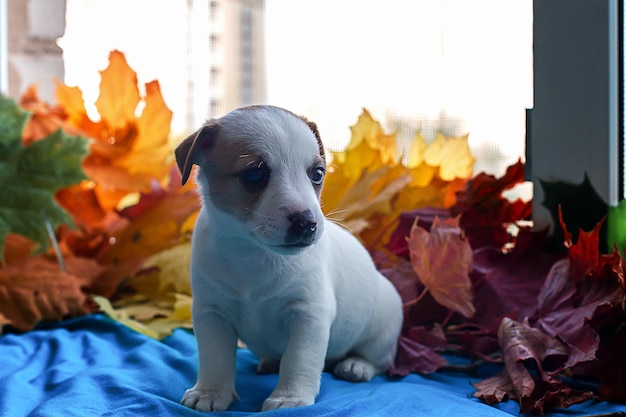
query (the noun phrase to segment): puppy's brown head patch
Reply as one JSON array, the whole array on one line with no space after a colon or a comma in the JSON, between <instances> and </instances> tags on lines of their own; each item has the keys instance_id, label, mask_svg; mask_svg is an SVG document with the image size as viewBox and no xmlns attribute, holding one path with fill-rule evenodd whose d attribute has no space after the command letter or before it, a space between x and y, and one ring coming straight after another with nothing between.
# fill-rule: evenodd
<instances>
[{"instance_id":1,"label":"puppy's brown head patch","mask_svg":"<svg viewBox=\"0 0 626 417\"><path fill-rule=\"evenodd\" d=\"M284 241L292 224L289 218L291 213L308 212L313 214L312 225L320 224L322 215L318 204L325 172L325 153L316 124L287 110L270 106L252 106L235 110L222 118L213 120L197 132L184 140L176 150L176 160L183 177L183 182L187 181L194 164L199 165L198 180L201 196L206 204L249 225L251 234L275 245ZM313 239L316 235L311 232L308 238Z\"/></svg>"},{"instance_id":2,"label":"puppy's brown head patch","mask_svg":"<svg viewBox=\"0 0 626 417\"><path fill-rule=\"evenodd\" d=\"M200 153L207 150L212 147L220 127L219 123L215 120L211 120L203 127L182 141L175 150L175 155L177 164L182 176L182 183L185 184L188 180L192 168L194 164L198 164Z\"/></svg>"}]
</instances>

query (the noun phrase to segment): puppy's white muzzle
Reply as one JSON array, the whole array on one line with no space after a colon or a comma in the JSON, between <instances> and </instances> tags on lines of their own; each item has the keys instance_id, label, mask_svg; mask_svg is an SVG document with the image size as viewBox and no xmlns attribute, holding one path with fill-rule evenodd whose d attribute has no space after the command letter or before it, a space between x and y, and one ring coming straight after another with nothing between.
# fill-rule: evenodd
<instances>
[{"instance_id":1,"label":"puppy's white muzzle","mask_svg":"<svg viewBox=\"0 0 626 417\"><path fill-rule=\"evenodd\" d=\"M305 210L299 210L290 212L279 219L262 216L258 224L252 227L252 234L254 239L265 248L277 254L286 255L296 254L316 244L319 240L324 231L323 217L321 222L312 210L307 209Z\"/></svg>"}]
</instances>

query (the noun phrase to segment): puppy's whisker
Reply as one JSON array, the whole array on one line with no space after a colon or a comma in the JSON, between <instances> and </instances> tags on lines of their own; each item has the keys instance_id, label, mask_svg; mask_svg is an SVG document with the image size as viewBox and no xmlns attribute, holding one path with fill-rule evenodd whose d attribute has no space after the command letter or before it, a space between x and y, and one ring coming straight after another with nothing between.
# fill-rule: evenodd
<instances>
[{"instance_id":1,"label":"puppy's whisker","mask_svg":"<svg viewBox=\"0 0 626 417\"><path fill-rule=\"evenodd\" d=\"M329 218L332 216L339 214L347 213L350 211L346 209L335 209L333 210L332 210L328 213L327 213L326 217Z\"/></svg>"},{"instance_id":2,"label":"puppy's whisker","mask_svg":"<svg viewBox=\"0 0 626 417\"><path fill-rule=\"evenodd\" d=\"M350 228L350 227L340 221L333 219L328 219L328 220L342 228L346 230L352 234L354 234Z\"/></svg>"},{"instance_id":3,"label":"puppy's whisker","mask_svg":"<svg viewBox=\"0 0 626 417\"><path fill-rule=\"evenodd\" d=\"M254 210L249 208L245 208L245 210L262 218L268 220L272 221L272 218L268 216Z\"/></svg>"}]
</instances>

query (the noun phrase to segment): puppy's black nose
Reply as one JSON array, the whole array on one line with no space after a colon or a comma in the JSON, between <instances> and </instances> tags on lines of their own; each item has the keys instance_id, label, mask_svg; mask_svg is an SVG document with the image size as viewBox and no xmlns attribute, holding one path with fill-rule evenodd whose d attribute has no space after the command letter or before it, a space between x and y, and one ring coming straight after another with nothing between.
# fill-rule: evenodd
<instances>
[{"instance_id":1,"label":"puppy's black nose","mask_svg":"<svg viewBox=\"0 0 626 417\"><path fill-rule=\"evenodd\" d=\"M301 211L292 213L286 218L292 223L287 232L287 235L285 240L287 244L291 244L300 243L309 244L313 241L317 227L314 215L310 210Z\"/></svg>"}]
</instances>

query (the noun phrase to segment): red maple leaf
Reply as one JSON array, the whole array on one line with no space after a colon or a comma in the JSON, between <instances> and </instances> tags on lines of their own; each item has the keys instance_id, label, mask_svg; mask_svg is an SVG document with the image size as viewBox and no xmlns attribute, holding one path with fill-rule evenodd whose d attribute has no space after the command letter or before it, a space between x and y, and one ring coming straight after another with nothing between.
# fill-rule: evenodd
<instances>
[{"instance_id":1,"label":"red maple leaf","mask_svg":"<svg viewBox=\"0 0 626 417\"><path fill-rule=\"evenodd\" d=\"M473 248L486 246L501 247L513 240L512 235L507 231L508 225L530 217L532 210L532 204L518 199L512 202L503 196L503 192L510 189L524 181L524 165L520 160L516 164L509 166L504 176L499 178L482 172L469 181L465 190L457 192L457 203L449 209L453 216L461 216L460 224L467 236Z\"/></svg>"},{"instance_id":2,"label":"red maple leaf","mask_svg":"<svg viewBox=\"0 0 626 417\"><path fill-rule=\"evenodd\" d=\"M596 330L590 322L597 314L612 315L619 314L626 299L626 293L623 286L623 260L617 249L610 255L599 254L599 243L600 223L590 232L581 232L577 243L573 245L569 231L560 217L569 253L567 258L559 261L553 266L539 295L536 325L552 336L558 337L570 347L571 352L565 367L573 366L579 363L596 359L600 338Z\"/></svg>"},{"instance_id":3,"label":"red maple leaf","mask_svg":"<svg viewBox=\"0 0 626 417\"><path fill-rule=\"evenodd\" d=\"M435 219L444 220L451 217L449 210L435 207L425 207L420 209L401 213L398 220L398 225L391 235L386 247L392 254L410 259L410 254L408 242L408 238L412 227L417 218L418 225L429 231Z\"/></svg>"},{"instance_id":4,"label":"red maple leaf","mask_svg":"<svg viewBox=\"0 0 626 417\"><path fill-rule=\"evenodd\" d=\"M424 374L431 373L448 364L447 360L437 352L445 350L448 344L445 336L441 327L436 326L429 330L424 326L417 326L410 329L406 335L401 335L398 341L398 351L395 366L388 372L392 375L406 376L411 372L415 372Z\"/></svg>"},{"instance_id":5,"label":"red maple leaf","mask_svg":"<svg viewBox=\"0 0 626 417\"><path fill-rule=\"evenodd\" d=\"M551 253L546 249L547 241L547 235L546 231L534 232L528 229L521 229L517 237L515 246L510 251L504 251L500 248L484 247L473 250L473 262L476 278L473 285L475 295L474 302L476 309L476 313L470 321L492 331L495 336L502 317L506 316L520 320L531 316L536 312L538 296L552 265L561 257L557 254Z\"/></svg>"},{"instance_id":6,"label":"red maple leaf","mask_svg":"<svg viewBox=\"0 0 626 417\"><path fill-rule=\"evenodd\" d=\"M508 398L516 399L520 404L520 413L537 412L541 414L556 407L566 407L593 398L593 392L575 390L565 384L558 375L568 355L568 348L556 338L548 335L539 329L532 327L526 322L518 322L504 317L498 331L498 339L502 348L505 370L501 373L473 385L478 391L473 395L489 403L500 402ZM532 368L537 368L537 373L533 375Z\"/></svg>"}]
</instances>

